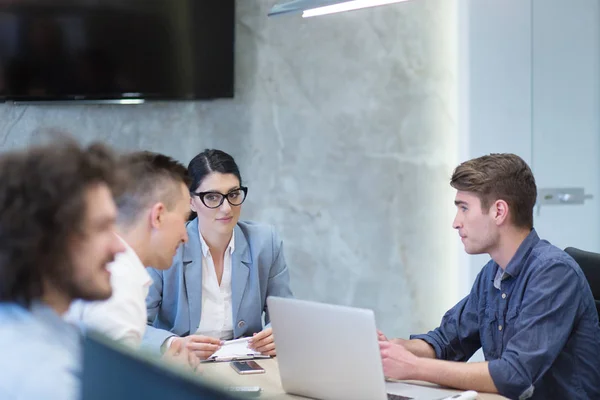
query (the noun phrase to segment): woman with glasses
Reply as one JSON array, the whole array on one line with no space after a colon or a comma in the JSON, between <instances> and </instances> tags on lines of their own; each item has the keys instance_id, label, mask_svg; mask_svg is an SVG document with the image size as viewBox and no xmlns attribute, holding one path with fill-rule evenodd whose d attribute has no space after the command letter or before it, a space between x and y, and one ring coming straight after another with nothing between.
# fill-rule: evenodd
<instances>
[{"instance_id":1,"label":"woman with glasses","mask_svg":"<svg viewBox=\"0 0 600 400\"><path fill-rule=\"evenodd\" d=\"M270 322L265 300L269 296L291 297L288 271L284 257L281 240L270 226L239 220L242 205L248 193L248 188L243 185L238 167L231 155L219 150L206 150L192 159L187 169L193 181L190 188L191 200L191 211L197 215L187 226L188 242L180 246L170 269L164 271L151 269L150 274L154 280L147 299L149 329L145 332L144 345L164 351L174 342L181 340L202 359L206 359L218 349L222 341L251 335L250 347L266 355L276 355L275 347L270 326L263 327L262 316L265 311L265 324Z\"/></svg>"}]
</instances>

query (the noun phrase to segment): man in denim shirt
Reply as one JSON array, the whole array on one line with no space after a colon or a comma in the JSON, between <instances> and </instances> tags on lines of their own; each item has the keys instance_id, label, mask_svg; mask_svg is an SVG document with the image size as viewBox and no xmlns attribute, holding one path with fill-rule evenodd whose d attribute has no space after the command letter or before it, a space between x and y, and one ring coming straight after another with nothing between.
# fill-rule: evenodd
<instances>
[{"instance_id":1,"label":"man in denim shirt","mask_svg":"<svg viewBox=\"0 0 600 400\"><path fill-rule=\"evenodd\" d=\"M427 334L411 336L411 340L395 339L388 341L380 332L380 345L385 375L392 378L424 380L451 387L497 393L516 399L600 399L600 328L591 290L580 268L571 257L558 248L539 238L533 227L533 212L537 191L532 171L522 159L512 154L493 154L465 162L457 167L451 179L451 186L457 189L455 201L457 213L453 226L457 230L468 254L489 254L492 258L478 275L470 294L445 314L439 327ZM465 363L481 346L487 361L478 363Z\"/></svg>"}]
</instances>

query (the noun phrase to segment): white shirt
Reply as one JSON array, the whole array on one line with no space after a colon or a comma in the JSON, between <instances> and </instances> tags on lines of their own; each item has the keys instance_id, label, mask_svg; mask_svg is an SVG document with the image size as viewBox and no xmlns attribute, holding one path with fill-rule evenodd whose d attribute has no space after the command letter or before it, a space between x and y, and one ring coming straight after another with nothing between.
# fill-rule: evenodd
<instances>
[{"instance_id":1,"label":"white shirt","mask_svg":"<svg viewBox=\"0 0 600 400\"><path fill-rule=\"evenodd\" d=\"M233 234L224 255L223 266L223 273L220 286L218 282L213 259L208 246L200 233L203 257L202 258L202 294L201 317L196 334L203 335L219 338L224 340L233 339L232 304L231 275L232 271L232 256L234 249L234 236Z\"/></svg>"},{"instance_id":2,"label":"white shirt","mask_svg":"<svg viewBox=\"0 0 600 400\"><path fill-rule=\"evenodd\" d=\"M147 319L147 311L145 302L152 280L145 267L135 252L123 239L119 237L125 246L126 250L116 256L114 261L107 266L111 274L112 295L109 300L92 302L79 300L73 302L64 318L69 322L77 324L84 330L91 329L104 334L110 338L135 347L139 347L146 329Z\"/></svg>"}]
</instances>

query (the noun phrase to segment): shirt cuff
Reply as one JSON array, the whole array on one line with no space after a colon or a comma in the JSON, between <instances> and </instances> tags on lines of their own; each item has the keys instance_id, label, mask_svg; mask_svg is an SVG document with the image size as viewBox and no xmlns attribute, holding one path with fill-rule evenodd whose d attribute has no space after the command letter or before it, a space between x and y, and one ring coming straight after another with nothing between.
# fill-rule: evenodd
<instances>
[{"instance_id":1,"label":"shirt cuff","mask_svg":"<svg viewBox=\"0 0 600 400\"><path fill-rule=\"evenodd\" d=\"M534 390L534 385L526 382L523 377L518 375L514 369L510 366L508 362L502 359L498 359L488 362L488 370L493 381L500 394L507 397L522 400L528 399L533 396Z\"/></svg>"},{"instance_id":2,"label":"shirt cuff","mask_svg":"<svg viewBox=\"0 0 600 400\"><path fill-rule=\"evenodd\" d=\"M177 337L178 336L170 336L165 340L161 346L161 352L163 353L169 349L172 343Z\"/></svg>"},{"instance_id":3,"label":"shirt cuff","mask_svg":"<svg viewBox=\"0 0 600 400\"><path fill-rule=\"evenodd\" d=\"M412 340L419 339L424 341L433 347L437 359L446 359L442 356L444 355L440 344L436 339L436 338L429 334L421 334L417 335L412 335L410 336L410 340Z\"/></svg>"}]
</instances>

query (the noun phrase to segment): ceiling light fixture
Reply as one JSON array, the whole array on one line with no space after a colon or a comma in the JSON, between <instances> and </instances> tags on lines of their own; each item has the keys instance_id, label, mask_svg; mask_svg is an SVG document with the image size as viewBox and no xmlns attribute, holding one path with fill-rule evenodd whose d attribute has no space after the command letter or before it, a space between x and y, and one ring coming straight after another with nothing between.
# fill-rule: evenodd
<instances>
[{"instance_id":1,"label":"ceiling light fixture","mask_svg":"<svg viewBox=\"0 0 600 400\"><path fill-rule=\"evenodd\" d=\"M291 0L281 4L277 4L272 7L268 14L270 16L302 12L302 16L305 18L343 12L384 5L407 1L409 0Z\"/></svg>"},{"instance_id":2,"label":"ceiling light fixture","mask_svg":"<svg viewBox=\"0 0 600 400\"><path fill-rule=\"evenodd\" d=\"M354 0L345 2L311 9L303 11L302 17L305 18L318 16L342 12L356 10L364 8L372 7L402 2L408 0Z\"/></svg>"}]
</instances>

